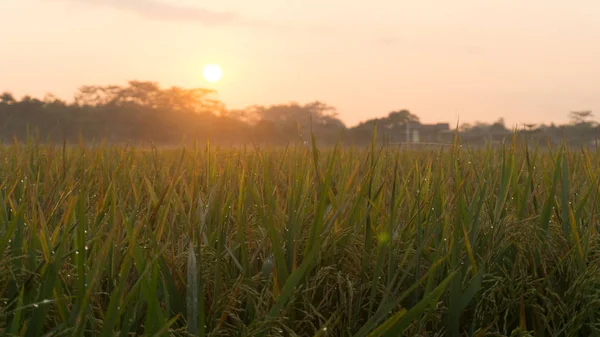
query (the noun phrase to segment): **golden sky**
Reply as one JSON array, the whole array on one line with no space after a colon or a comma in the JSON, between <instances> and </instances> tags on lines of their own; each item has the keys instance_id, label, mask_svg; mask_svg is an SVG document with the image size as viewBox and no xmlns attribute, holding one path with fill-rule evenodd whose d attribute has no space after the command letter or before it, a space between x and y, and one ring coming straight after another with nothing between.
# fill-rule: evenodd
<instances>
[{"instance_id":1,"label":"golden sky","mask_svg":"<svg viewBox=\"0 0 600 337\"><path fill-rule=\"evenodd\" d=\"M193 1L189 0L0 0L0 91L8 90L19 96L26 94L42 96L48 91L68 100L80 84L122 84L131 79L156 81L164 86L209 87L218 90L220 97L230 109L253 105L320 100L338 108L341 118L349 125L399 109L409 109L426 122L493 121L503 116L508 125L527 122L565 122L569 110L593 109L600 118L600 1L527 0L254 0ZM217 63L223 68L224 78L213 86L202 79L202 67L208 63Z\"/></svg>"}]
</instances>

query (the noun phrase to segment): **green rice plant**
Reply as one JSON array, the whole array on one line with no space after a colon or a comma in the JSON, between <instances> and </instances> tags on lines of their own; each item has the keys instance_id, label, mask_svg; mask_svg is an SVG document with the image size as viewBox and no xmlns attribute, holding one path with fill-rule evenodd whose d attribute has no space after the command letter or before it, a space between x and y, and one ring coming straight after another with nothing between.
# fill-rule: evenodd
<instances>
[{"instance_id":1,"label":"green rice plant","mask_svg":"<svg viewBox=\"0 0 600 337\"><path fill-rule=\"evenodd\" d=\"M546 148L519 143L515 138L500 147L463 148L458 137L451 148L416 150L380 145L375 137L368 149L338 145L322 149L314 137L311 146L217 148L209 143L167 148L102 145L98 147L42 144L35 140L0 147L0 333L11 336L69 335L236 336L555 336L598 335L600 331L600 241L597 215L600 154L593 149Z\"/></svg>"}]
</instances>

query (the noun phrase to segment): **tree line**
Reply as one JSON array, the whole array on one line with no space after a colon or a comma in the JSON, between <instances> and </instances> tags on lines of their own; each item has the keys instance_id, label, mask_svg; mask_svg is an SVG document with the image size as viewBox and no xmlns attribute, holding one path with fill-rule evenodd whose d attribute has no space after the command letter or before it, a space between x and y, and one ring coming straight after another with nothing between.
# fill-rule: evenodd
<instances>
[{"instance_id":1,"label":"tree line","mask_svg":"<svg viewBox=\"0 0 600 337\"><path fill-rule=\"evenodd\" d=\"M112 85L105 86L89 85L80 87L74 96L74 101L69 103L50 94L41 99L27 96L17 100L9 91L0 95L0 141L24 140L31 134L42 140L76 142L80 140L137 143L152 142L162 144L178 144L185 140L209 141L223 144L258 143L266 142L275 144L310 140L311 131L322 143L333 143L340 139L350 139L360 142L370 140L375 119L349 129L339 118L335 108L319 101L303 104L293 103L264 106L258 105L236 110L226 109L223 103L214 98L215 92L205 89L187 89L178 87L162 88L155 82L129 81L126 86ZM403 118L407 121L419 120L407 110L390 114L390 124L400 124Z\"/></svg>"},{"instance_id":2,"label":"tree line","mask_svg":"<svg viewBox=\"0 0 600 337\"><path fill-rule=\"evenodd\" d=\"M318 101L301 104L295 102L267 106L257 105L237 110L227 109L223 103L215 98L215 91L199 88L187 89L178 87L162 88L155 82L131 81L124 85L87 85L79 88L72 102L67 102L49 94L42 99L28 96L17 99L9 91L0 95L0 142L23 141L29 136L38 137L41 141L66 142L73 143L82 140L88 142L138 143L179 144L183 141L207 141L225 144L262 143L281 144L310 141L311 132L323 144L332 144L339 140L355 144L364 144L371 141L375 124L381 140L402 141L405 137L407 123L419 124L419 117L404 109L390 112L385 117L370 119L350 128L340 120L337 110L333 107ZM490 125L482 123L460 125L460 133L467 136L482 133L500 133L509 131L500 120ZM582 131L596 133L598 126L590 122L591 112L579 112L571 116L577 121L566 127L576 128L571 132L580 136ZM554 133L565 133L560 127L540 126L527 129L532 135L541 130L560 130Z\"/></svg>"}]
</instances>

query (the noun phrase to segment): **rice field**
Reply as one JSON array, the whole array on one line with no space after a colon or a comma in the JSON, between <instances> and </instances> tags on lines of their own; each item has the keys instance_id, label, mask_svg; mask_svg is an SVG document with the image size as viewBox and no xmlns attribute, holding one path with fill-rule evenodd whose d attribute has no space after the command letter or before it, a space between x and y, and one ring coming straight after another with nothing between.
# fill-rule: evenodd
<instances>
[{"instance_id":1,"label":"rice field","mask_svg":"<svg viewBox=\"0 0 600 337\"><path fill-rule=\"evenodd\" d=\"M600 245L597 220L600 154L581 148L538 149L514 142L499 148L468 149L456 143L451 148L416 151L373 145L368 148L327 148L293 145L286 148L217 148L207 144L170 149L142 149L106 145L92 148L43 145L31 141L26 144L0 146L0 330L4 336L504 336L592 336L600 333Z\"/></svg>"}]
</instances>

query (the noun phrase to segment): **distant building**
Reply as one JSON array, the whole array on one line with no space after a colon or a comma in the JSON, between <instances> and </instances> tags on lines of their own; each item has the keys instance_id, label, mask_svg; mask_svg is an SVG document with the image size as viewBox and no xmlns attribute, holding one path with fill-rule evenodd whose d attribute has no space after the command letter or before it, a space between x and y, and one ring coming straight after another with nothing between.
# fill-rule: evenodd
<instances>
[{"instance_id":1,"label":"distant building","mask_svg":"<svg viewBox=\"0 0 600 337\"><path fill-rule=\"evenodd\" d=\"M480 145L488 143L495 144L502 144L505 140L510 138L513 134L510 130L505 130L477 129L479 130L472 130L464 132L461 132L460 137L462 143L469 144L478 144Z\"/></svg>"},{"instance_id":2,"label":"distant building","mask_svg":"<svg viewBox=\"0 0 600 337\"><path fill-rule=\"evenodd\" d=\"M423 142L424 143L440 143L445 142L450 138L452 138L452 132L448 123L427 124L415 123L410 123L407 125L406 136L406 142L417 143Z\"/></svg>"}]
</instances>

